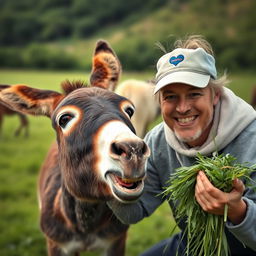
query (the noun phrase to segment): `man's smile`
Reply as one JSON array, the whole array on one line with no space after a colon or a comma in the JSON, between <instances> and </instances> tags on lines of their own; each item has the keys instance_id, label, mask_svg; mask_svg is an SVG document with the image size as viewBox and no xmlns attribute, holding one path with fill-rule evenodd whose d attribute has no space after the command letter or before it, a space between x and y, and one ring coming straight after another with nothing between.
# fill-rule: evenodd
<instances>
[{"instance_id":1,"label":"man's smile","mask_svg":"<svg viewBox=\"0 0 256 256\"><path fill-rule=\"evenodd\" d=\"M180 125L189 125L193 124L193 123L196 119L198 117L197 115L193 115L195 116L185 117L175 118L175 119L178 123Z\"/></svg>"}]
</instances>

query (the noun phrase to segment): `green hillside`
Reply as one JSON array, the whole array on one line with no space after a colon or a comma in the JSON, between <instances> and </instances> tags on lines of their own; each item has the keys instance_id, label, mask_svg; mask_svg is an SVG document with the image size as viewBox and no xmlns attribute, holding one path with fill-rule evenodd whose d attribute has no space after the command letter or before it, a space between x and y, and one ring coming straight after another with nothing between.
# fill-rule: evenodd
<instances>
[{"instance_id":1,"label":"green hillside","mask_svg":"<svg viewBox=\"0 0 256 256\"><path fill-rule=\"evenodd\" d=\"M217 58L217 64L220 69L237 70L237 69L252 70L256 67L254 56L256 56L256 34L254 33L256 21L256 2L252 0L216 0L212 1L198 0L151 0L146 2L134 0L127 2L116 0L109 1L103 0L86 1L78 0L39 0L36 5L30 0L1 0L0 5L0 55L2 67L21 67L59 69L84 69L89 70L93 48L97 39L102 38L109 41L117 53L125 70L151 70L162 52L155 44L160 41L167 49L171 49L174 40L189 34L203 34L213 45Z\"/></svg>"}]
</instances>

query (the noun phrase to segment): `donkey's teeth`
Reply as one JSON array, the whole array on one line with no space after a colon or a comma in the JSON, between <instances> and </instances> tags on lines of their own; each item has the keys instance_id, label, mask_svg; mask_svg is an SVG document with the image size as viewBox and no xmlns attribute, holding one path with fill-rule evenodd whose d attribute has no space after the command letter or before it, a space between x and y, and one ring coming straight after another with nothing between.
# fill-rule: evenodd
<instances>
[{"instance_id":1,"label":"donkey's teeth","mask_svg":"<svg viewBox=\"0 0 256 256\"><path fill-rule=\"evenodd\" d=\"M116 179L119 184L127 188L133 187L135 183L135 182L132 181L127 179L123 179L119 177L116 176Z\"/></svg>"}]
</instances>

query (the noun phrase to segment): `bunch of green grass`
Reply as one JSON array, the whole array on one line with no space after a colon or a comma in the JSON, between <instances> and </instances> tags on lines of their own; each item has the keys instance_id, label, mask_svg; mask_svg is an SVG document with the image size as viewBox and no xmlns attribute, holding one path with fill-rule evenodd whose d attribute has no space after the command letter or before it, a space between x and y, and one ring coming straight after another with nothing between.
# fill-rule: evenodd
<instances>
[{"instance_id":1,"label":"bunch of green grass","mask_svg":"<svg viewBox=\"0 0 256 256\"><path fill-rule=\"evenodd\" d=\"M250 178L250 174L255 171L255 166L248 167L241 164L235 163L236 158L235 158L229 154L223 155L216 155L211 158L198 154L196 158L196 164L192 166L179 168L171 176L168 184L171 184L165 189L164 193L168 198L170 200L178 202L175 214L178 220L185 218L187 219L187 226L185 234L187 235L187 241L186 255L201 256L225 256L229 255L229 249L224 230L224 226L227 218L227 204L225 208L224 216L210 214L202 210L202 209L195 199L195 190L196 178L198 171L203 170L212 184L219 189L225 192L230 192L232 189L232 181L237 178L241 178L246 182L250 182L247 184L252 184L252 179Z\"/></svg>"}]
</instances>

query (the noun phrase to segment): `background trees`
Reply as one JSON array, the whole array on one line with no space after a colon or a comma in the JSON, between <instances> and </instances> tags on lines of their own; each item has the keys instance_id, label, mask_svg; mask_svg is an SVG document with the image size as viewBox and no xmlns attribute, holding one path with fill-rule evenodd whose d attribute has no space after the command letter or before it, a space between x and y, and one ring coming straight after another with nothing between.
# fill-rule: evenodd
<instances>
[{"instance_id":1,"label":"background trees","mask_svg":"<svg viewBox=\"0 0 256 256\"><path fill-rule=\"evenodd\" d=\"M91 48L97 39L102 38L110 41L123 63L124 68L128 70L143 70L150 69L154 66L157 59L162 53L154 44L159 40L167 49L172 47L172 43L177 37L189 34L203 34L213 45L218 61L217 65L223 69L255 69L256 65L255 59L256 53L256 33L254 33L256 21L256 2L252 0L235 1L225 0L206 1L202 0L151 0L143 1L131 0L127 1L113 0L40 0L36 1L30 0L0 0L0 67L7 67L64 68L81 68L89 67L90 59L86 61L87 55L82 55L84 49ZM38 52L44 52L45 62L42 66L40 61L35 60L38 55L30 55L34 59L29 60L28 53L36 43ZM57 54L65 56L65 61L69 60L71 64L49 64L53 62L57 63ZM75 46L75 50L70 50L71 45Z\"/></svg>"}]
</instances>

